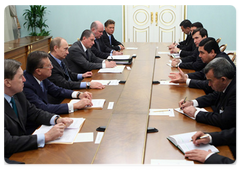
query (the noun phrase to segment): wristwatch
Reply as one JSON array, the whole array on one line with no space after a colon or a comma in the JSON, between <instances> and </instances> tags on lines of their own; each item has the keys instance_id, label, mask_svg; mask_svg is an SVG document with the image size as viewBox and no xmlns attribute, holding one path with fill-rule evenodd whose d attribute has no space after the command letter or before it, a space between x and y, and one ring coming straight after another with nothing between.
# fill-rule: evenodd
<instances>
[{"instance_id":1,"label":"wristwatch","mask_svg":"<svg viewBox=\"0 0 240 170\"><path fill-rule=\"evenodd\" d=\"M55 118L55 124L57 124L57 120L62 117L58 116Z\"/></svg>"},{"instance_id":2,"label":"wristwatch","mask_svg":"<svg viewBox=\"0 0 240 170\"><path fill-rule=\"evenodd\" d=\"M77 96L75 97L79 98L80 94L84 93L82 92L78 92Z\"/></svg>"},{"instance_id":3,"label":"wristwatch","mask_svg":"<svg viewBox=\"0 0 240 170\"><path fill-rule=\"evenodd\" d=\"M87 88L88 89L90 89L90 82L86 82Z\"/></svg>"}]
</instances>

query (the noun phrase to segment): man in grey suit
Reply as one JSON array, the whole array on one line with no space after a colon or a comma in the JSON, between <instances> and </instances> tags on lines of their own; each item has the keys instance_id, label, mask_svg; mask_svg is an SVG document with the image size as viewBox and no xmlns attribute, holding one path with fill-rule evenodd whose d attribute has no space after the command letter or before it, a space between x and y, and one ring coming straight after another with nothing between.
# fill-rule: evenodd
<instances>
[{"instance_id":1,"label":"man in grey suit","mask_svg":"<svg viewBox=\"0 0 240 170\"><path fill-rule=\"evenodd\" d=\"M22 91L23 91L24 82L26 81L23 75L23 71L21 68L21 63L15 60L9 59L5 59L4 62L4 125L4 147L5 157L8 158L14 153L29 150L36 149L39 147L44 147L45 143L56 139L62 136L65 128L69 126L73 121L72 119L68 118L62 118L57 115L38 109L33 105L29 103ZM55 125L48 132L44 134L32 135L28 135L26 131L26 122L29 120L35 122L39 124L50 125Z\"/></svg>"},{"instance_id":2,"label":"man in grey suit","mask_svg":"<svg viewBox=\"0 0 240 170\"><path fill-rule=\"evenodd\" d=\"M69 53L65 59L71 71L81 73L88 71L95 70L93 69L108 68L112 68L116 66L116 62L112 61L105 60L95 56L90 49L94 43L94 38L95 38L93 34L90 30L84 30L81 36L80 41L75 42L69 49Z\"/></svg>"}]
</instances>

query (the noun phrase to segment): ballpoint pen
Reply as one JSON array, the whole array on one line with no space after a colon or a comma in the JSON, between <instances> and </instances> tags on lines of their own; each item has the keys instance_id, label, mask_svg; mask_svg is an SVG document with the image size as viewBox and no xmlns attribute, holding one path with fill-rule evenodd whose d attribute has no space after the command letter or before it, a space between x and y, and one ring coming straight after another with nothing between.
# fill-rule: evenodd
<instances>
[{"instance_id":1,"label":"ballpoint pen","mask_svg":"<svg viewBox=\"0 0 240 170\"><path fill-rule=\"evenodd\" d=\"M209 134L206 134L202 136L197 138L198 139L203 139L209 137ZM193 141L192 139L191 141Z\"/></svg>"}]
</instances>

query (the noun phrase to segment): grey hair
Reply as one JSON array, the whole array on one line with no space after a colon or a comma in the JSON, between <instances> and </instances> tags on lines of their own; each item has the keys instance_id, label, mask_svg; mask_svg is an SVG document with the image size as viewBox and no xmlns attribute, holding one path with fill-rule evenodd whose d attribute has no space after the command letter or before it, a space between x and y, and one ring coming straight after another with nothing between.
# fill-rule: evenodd
<instances>
[{"instance_id":1,"label":"grey hair","mask_svg":"<svg viewBox=\"0 0 240 170\"><path fill-rule=\"evenodd\" d=\"M20 67L22 64L20 62L13 59L4 59L4 79L8 79L12 80L17 72L17 71Z\"/></svg>"}]
</instances>

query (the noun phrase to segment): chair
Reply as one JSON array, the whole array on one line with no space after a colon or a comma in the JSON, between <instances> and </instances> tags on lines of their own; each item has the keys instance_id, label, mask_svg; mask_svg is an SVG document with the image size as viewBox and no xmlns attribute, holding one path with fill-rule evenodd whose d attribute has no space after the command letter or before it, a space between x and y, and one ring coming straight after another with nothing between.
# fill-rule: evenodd
<instances>
[{"instance_id":1,"label":"chair","mask_svg":"<svg viewBox=\"0 0 240 170\"><path fill-rule=\"evenodd\" d=\"M215 41L218 43L218 45L221 40L221 38L219 38Z\"/></svg>"},{"instance_id":2,"label":"chair","mask_svg":"<svg viewBox=\"0 0 240 170\"><path fill-rule=\"evenodd\" d=\"M227 46L227 44L224 44L220 46L220 51L223 52L224 52Z\"/></svg>"},{"instance_id":3,"label":"chair","mask_svg":"<svg viewBox=\"0 0 240 170\"><path fill-rule=\"evenodd\" d=\"M233 62L236 66L236 52L232 53L234 52L231 52L227 54Z\"/></svg>"},{"instance_id":4,"label":"chair","mask_svg":"<svg viewBox=\"0 0 240 170\"><path fill-rule=\"evenodd\" d=\"M68 44L68 48L70 48L72 45L73 44ZM80 41L80 38L77 38L77 41Z\"/></svg>"}]
</instances>

